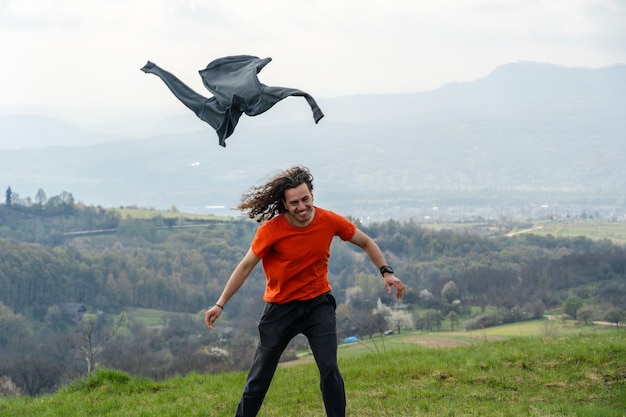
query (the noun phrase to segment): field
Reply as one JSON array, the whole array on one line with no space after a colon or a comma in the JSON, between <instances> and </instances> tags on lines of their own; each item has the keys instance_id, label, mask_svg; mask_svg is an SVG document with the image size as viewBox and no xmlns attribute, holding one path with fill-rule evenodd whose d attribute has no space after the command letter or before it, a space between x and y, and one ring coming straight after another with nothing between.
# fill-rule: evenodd
<instances>
[{"instance_id":1,"label":"field","mask_svg":"<svg viewBox=\"0 0 626 417\"><path fill-rule=\"evenodd\" d=\"M596 240L603 239L608 239L617 244L626 244L626 222L610 222L587 220L580 220L576 221L544 221L536 222L533 227L527 230L523 230L518 232L527 232L544 236L549 234L555 237L569 237L584 236L588 238Z\"/></svg>"},{"instance_id":2,"label":"field","mask_svg":"<svg viewBox=\"0 0 626 417\"><path fill-rule=\"evenodd\" d=\"M129 308L125 310L127 318L136 320L149 327L156 327L165 325L167 320L177 317L193 317L194 315L187 313L167 312L159 310L140 308Z\"/></svg>"},{"instance_id":3,"label":"field","mask_svg":"<svg viewBox=\"0 0 626 417\"><path fill-rule=\"evenodd\" d=\"M609 326L575 326L555 321L557 328L550 330L551 335L544 334L543 321L473 332L430 334L408 333L340 346L340 363L346 384L349 417L416 416L536 416L625 417L626 411L626 331ZM54 394L33 398L0 399L0 416L73 416L141 417L146 416L196 417L233 415L245 380L245 373L237 372L214 375L189 374L160 382L130 376L114 370L101 370L87 379L75 381L68 387ZM279 367L259 417L306 417L323 415L323 406L319 395L317 370L309 359L298 360L300 366Z\"/></svg>"},{"instance_id":4,"label":"field","mask_svg":"<svg viewBox=\"0 0 626 417\"><path fill-rule=\"evenodd\" d=\"M406 350L414 349L416 345L427 348L447 348L483 344L489 342L500 341L512 338L537 337L552 337L576 334L582 331L586 332L610 329L612 325L596 326L582 326L571 320L566 321L546 319L520 322L474 331L452 332L417 332L413 331L384 337L380 336L340 345L338 355L345 358L363 353L377 353L389 351ZM313 362L311 352L301 352L298 356L298 360L283 363L282 366L290 367L303 363Z\"/></svg>"},{"instance_id":5,"label":"field","mask_svg":"<svg viewBox=\"0 0 626 417\"><path fill-rule=\"evenodd\" d=\"M424 227L436 230L467 230L481 235L494 236L502 235L511 236L527 233L543 236L551 235L560 238L570 237L570 238L582 236L594 240L608 239L617 244L626 244L626 222L622 221L609 221L573 219L571 220L562 219L558 220L537 220L530 222L523 222L528 224L524 228L514 227L506 222L473 222L430 224L424 224Z\"/></svg>"},{"instance_id":6,"label":"field","mask_svg":"<svg viewBox=\"0 0 626 417\"><path fill-rule=\"evenodd\" d=\"M190 220L199 220L203 221L212 220L220 220L224 221L228 220L232 220L232 217L227 217L203 214L185 213L179 212L175 210L162 211L160 210L145 208L135 208L126 207L114 209L123 219L127 218L142 219L151 219L159 217L165 219L175 219L184 218ZM233 216L236 214L234 211Z\"/></svg>"}]
</instances>

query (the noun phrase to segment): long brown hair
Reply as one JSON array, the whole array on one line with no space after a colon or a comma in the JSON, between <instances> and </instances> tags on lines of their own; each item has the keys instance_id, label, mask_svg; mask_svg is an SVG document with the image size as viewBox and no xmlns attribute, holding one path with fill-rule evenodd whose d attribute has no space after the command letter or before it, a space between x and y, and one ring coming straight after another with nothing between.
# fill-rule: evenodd
<instances>
[{"instance_id":1,"label":"long brown hair","mask_svg":"<svg viewBox=\"0 0 626 417\"><path fill-rule=\"evenodd\" d=\"M241 197L241 202L236 208L246 213L249 218L254 219L258 222L263 222L287 211L283 204L284 196L284 192L289 189L295 188L303 184L307 184L308 190L313 191L313 177L308 168L300 166L295 166L277 174L269 181L265 185L252 187Z\"/></svg>"}]
</instances>

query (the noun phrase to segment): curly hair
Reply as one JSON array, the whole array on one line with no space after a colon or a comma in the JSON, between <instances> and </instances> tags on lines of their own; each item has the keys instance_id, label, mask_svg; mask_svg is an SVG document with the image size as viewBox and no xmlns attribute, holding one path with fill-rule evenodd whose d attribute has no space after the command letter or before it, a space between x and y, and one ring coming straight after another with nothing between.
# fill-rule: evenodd
<instances>
[{"instance_id":1,"label":"curly hair","mask_svg":"<svg viewBox=\"0 0 626 417\"><path fill-rule=\"evenodd\" d=\"M277 174L269 181L265 185L252 187L249 191L242 195L241 202L236 208L247 213L248 217L259 222L267 221L279 214L283 213L287 211L283 203L284 197L284 192L289 189L295 188L303 184L307 184L309 190L313 191L313 177L308 168L300 166L295 166Z\"/></svg>"}]
</instances>

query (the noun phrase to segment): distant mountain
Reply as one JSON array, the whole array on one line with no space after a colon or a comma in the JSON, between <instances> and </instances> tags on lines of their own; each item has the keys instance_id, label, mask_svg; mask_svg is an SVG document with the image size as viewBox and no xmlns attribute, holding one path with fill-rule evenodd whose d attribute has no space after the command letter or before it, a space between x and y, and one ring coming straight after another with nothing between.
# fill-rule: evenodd
<instances>
[{"instance_id":1,"label":"distant mountain","mask_svg":"<svg viewBox=\"0 0 626 417\"><path fill-rule=\"evenodd\" d=\"M244 117L225 148L218 147L216 133L190 114L163 126L163 117L144 117L126 121L124 126L99 128L110 133L100 135L33 116L20 132L24 144L56 143L64 146L5 150L0 153L0 186L10 186L23 197L33 196L40 187L50 196L66 190L85 203L107 206L136 205L235 215L216 206L235 207L242 192L264 180L266 175L296 163L308 165L316 176L316 202L347 214L378 219L393 217L440 218L510 215L573 215L585 211L624 217L626 203L623 198L626 185L626 65L597 69L571 68L526 62L501 66L485 78L472 82L448 84L434 91L411 94L351 96L318 101L327 116L316 126L305 103L295 99L287 99L262 116ZM5 115L0 120L0 132L3 142L10 119Z\"/></svg>"},{"instance_id":2,"label":"distant mountain","mask_svg":"<svg viewBox=\"0 0 626 417\"><path fill-rule=\"evenodd\" d=\"M12 113L4 114L0 113L0 150L9 149L39 148L51 146L80 146L126 139L128 137L85 130L63 120L46 115L22 113Z\"/></svg>"}]
</instances>

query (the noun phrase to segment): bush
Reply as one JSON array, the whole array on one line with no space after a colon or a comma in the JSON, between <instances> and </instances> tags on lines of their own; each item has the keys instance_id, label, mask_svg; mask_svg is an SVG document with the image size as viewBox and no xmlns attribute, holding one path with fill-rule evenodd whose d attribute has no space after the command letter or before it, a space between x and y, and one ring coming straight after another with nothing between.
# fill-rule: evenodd
<instances>
[{"instance_id":1,"label":"bush","mask_svg":"<svg viewBox=\"0 0 626 417\"><path fill-rule=\"evenodd\" d=\"M466 330L474 330L481 329L489 327L493 327L502 324L499 319L496 313L488 313L490 314L485 314L477 317L467 322L466 326Z\"/></svg>"},{"instance_id":2,"label":"bush","mask_svg":"<svg viewBox=\"0 0 626 417\"><path fill-rule=\"evenodd\" d=\"M22 395L22 390L14 383L10 377L6 376L2 376L0 379L0 397L18 397Z\"/></svg>"},{"instance_id":3,"label":"bush","mask_svg":"<svg viewBox=\"0 0 626 417\"><path fill-rule=\"evenodd\" d=\"M111 369L103 369L94 372L89 376L76 382L71 389L79 391L81 390L90 391L94 389L105 387L122 387L128 384L132 379L130 375L122 371Z\"/></svg>"}]
</instances>

